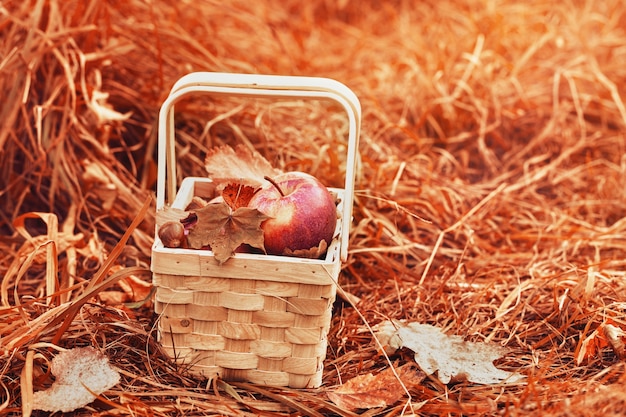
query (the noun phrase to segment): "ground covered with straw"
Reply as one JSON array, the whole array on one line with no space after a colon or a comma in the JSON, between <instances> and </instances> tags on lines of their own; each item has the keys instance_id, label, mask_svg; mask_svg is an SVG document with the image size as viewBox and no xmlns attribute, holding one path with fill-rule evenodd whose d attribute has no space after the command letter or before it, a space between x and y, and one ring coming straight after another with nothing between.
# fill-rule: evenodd
<instances>
[{"instance_id":1,"label":"ground covered with straw","mask_svg":"<svg viewBox=\"0 0 626 417\"><path fill-rule=\"evenodd\" d=\"M436 374L413 386L394 405L355 412L366 415L467 415L546 416L621 415L626 407L626 374L621 329L626 327L626 7L621 0L516 1L512 0L340 1L105 1L11 0L0 3L0 291L0 415L22 415L32 395L50 384L49 361L60 348L96 346L122 374L120 383L74 415L354 415L333 405L327 394L353 377L412 362L412 354L404 349L386 359L364 326L392 318L430 324L472 342L496 343L510 350L496 365L526 375L525 381L513 384L440 383ZM159 108L176 79L191 71L209 71L324 76L346 83L360 98L363 114L350 254L339 281L349 296L335 303L322 388L295 390L202 380L170 362L157 344L149 291L156 169L156 122ZM279 168L307 170L329 185L341 187L344 122L315 107L285 107L204 99L182 105L177 121L180 176L203 176L205 151L216 145L249 142ZM294 127L292 110L319 128ZM611 344L601 332L610 324L619 331Z\"/></svg>"}]
</instances>

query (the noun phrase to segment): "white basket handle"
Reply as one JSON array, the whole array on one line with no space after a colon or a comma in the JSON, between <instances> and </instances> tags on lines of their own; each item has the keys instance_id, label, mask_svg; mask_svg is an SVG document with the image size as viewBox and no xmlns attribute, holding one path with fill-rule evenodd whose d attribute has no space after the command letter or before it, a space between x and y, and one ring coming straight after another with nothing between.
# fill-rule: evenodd
<instances>
[{"instance_id":1,"label":"white basket handle","mask_svg":"<svg viewBox=\"0 0 626 417\"><path fill-rule=\"evenodd\" d=\"M174 106L180 98L193 93L206 93L215 95L294 98L327 99L337 102L347 113L349 124L347 157L346 164L345 192L342 217L341 261L347 260L348 242L352 213L361 113L360 103L356 95L346 86L338 81L326 78L312 77L199 72L186 75L179 79L172 88L169 95L162 105L159 115L158 136L157 210L165 206L165 198L167 193L168 203L172 202L176 194L176 168L175 145Z\"/></svg>"}]
</instances>

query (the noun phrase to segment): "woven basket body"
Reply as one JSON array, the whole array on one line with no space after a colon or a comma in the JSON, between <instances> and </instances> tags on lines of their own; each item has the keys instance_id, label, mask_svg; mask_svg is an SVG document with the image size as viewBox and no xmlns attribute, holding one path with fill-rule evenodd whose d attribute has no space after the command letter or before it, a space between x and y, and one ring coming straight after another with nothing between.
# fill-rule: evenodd
<instances>
[{"instance_id":1,"label":"woven basket body","mask_svg":"<svg viewBox=\"0 0 626 417\"><path fill-rule=\"evenodd\" d=\"M274 386L288 386L296 388L317 387L321 382L332 308L336 292L336 282L340 271L339 240L334 239L325 259L318 260L238 253L222 265L218 265L211 251L166 248L159 242L153 247L152 260L153 282L156 288L155 311L159 314L158 333L160 342L168 354L191 372L207 377L218 376L226 380L238 380ZM206 179L186 178L173 206L183 208ZM340 233L341 224L338 220L337 237ZM332 189L340 194L343 190Z\"/></svg>"},{"instance_id":2,"label":"woven basket body","mask_svg":"<svg viewBox=\"0 0 626 417\"><path fill-rule=\"evenodd\" d=\"M179 189L175 186L176 171L173 105L181 96L194 93L272 97L331 99L342 105L348 115L350 126L346 167L346 188L330 189L337 197L339 214L335 234L324 259L316 260L292 257L237 253L220 266L210 250L179 249L165 248L155 232L151 266L155 289L155 311L158 315L158 338L165 351L181 366L195 374L227 380L247 381L264 385L303 388L318 387L322 382L323 363L326 354L328 334L341 266L347 255L347 238L351 215L360 111L358 100L348 88L332 80L297 77L260 76L207 73L194 73L179 80L161 109L159 124L159 159L157 191L157 210L169 205L183 210L195 196L211 199L216 189L210 179L190 177L184 179Z\"/></svg>"}]
</instances>

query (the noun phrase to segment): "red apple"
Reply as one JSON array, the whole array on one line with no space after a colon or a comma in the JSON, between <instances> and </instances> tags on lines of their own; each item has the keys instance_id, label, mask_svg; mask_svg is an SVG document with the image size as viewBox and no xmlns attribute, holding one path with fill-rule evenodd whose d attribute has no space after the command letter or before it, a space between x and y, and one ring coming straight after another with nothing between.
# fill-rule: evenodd
<instances>
[{"instance_id":1,"label":"red apple","mask_svg":"<svg viewBox=\"0 0 626 417\"><path fill-rule=\"evenodd\" d=\"M293 251L313 248L318 246L323 239L330 246L337 223L337 213L334 199L326 187L313 176L302 172L287 172L268 179L267 183L250 199L248 207L255 208L269 217L261 226L264 232L264 244L267 254L282 255L287 248Z\"/></svg>"}]
</instances>

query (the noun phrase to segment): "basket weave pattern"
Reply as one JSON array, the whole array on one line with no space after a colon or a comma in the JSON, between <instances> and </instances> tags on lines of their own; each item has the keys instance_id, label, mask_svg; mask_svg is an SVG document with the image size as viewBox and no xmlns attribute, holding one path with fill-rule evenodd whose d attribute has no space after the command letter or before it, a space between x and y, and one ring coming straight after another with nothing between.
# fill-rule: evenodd
<instances>
[{"instance_id":1,"label":"basket weave pattern","mask_svg":"<svg viewBox=\"0 0 626 417\"><path fill-rule=\"evenodd\" d=\"M191 372L208 378L218 376L225 380L250 382L273 386L287 386L295 388L313 388L321 385L328 334L341 266L340 251L341 222L338 218L336 237L330 244L325 259L310 259L252 254L238 254L219 266L211 251L203 250L165 248L157 235L153 249L151 266L155 290L155 311L158 315L158 338L165 351L179 364L186 367ZM206 178L187 177L183 182L172 207L185 208L194 196L211 196L213 184ZM344 192L340 189L331 189L338 197L338 211L343 209Z\"/></svg>"},{"instance_id":2,"label":"basket weave pattern","mask_svg":"<svg viewBox=\"0 0 626 417\"><path fill-rule=\"evenodd\" d=\"M337 287L333 284L318 285L267 280L170 275L154 273L153 282L157 289L155 311L160 315L159 326L160 341L165 350L180 363L188 366L191 372L209 377L218 375L225 380L238 380L274 386L287 386L298 388L320 386L327 344L326 340Z\"/></svg>"}]
</instances>

